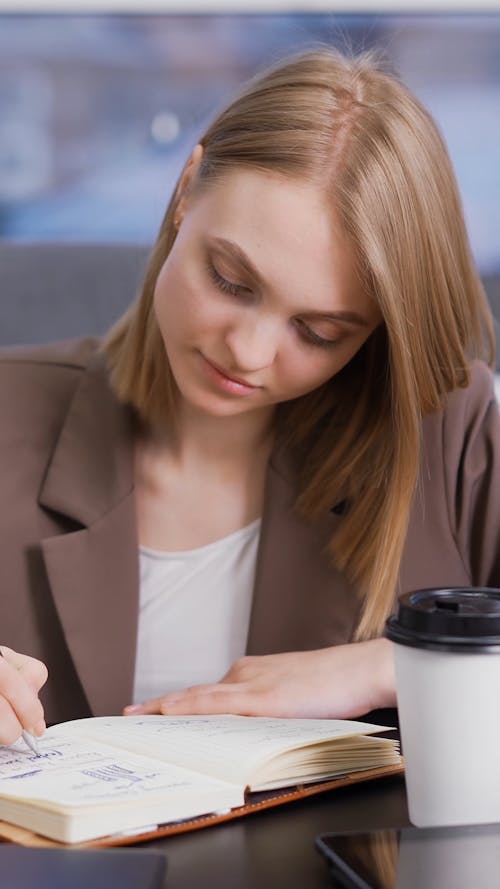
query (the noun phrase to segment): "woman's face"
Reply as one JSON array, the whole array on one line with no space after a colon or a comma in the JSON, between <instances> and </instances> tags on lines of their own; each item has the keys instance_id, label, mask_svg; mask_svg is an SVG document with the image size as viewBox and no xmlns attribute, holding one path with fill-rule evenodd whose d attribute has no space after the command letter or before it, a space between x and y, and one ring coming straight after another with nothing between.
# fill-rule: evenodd
<instances>
[{"instance_id":1,"label":"woman's face","mask_svg":"<svg viewBox=\"0 0 500 889\"><path fill-rule=\"evenodd\" d=\"M154 305L171 368L182 397L191 407L214 416L229 416L257 410L267 410L276 404L309 393L334 375L352 358L382 319L378 308L362 288L356 273L353 249L318 188L277 175L239 169L226 174L223 179L182 199L179 206L182 216L174 245L161 271L156 285Z\"/></svg>"}]
</instances>

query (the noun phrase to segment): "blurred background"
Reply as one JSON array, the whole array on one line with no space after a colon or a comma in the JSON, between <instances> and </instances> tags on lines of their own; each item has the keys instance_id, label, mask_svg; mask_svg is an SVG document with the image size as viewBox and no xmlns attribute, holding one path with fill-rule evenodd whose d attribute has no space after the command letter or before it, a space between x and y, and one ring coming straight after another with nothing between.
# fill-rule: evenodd
<instances>
[{"instance_id":1,"label":"blurred background","mask_svg":"<svg viewBox=\"0 0 500 889\"><path fill-rule=\"evenodd\" d=\"M0 14L0 236L6 238L135 241L151 243L186 153L215 111L255 69L299 48L325 42L355 49L382 46L403 77L435 115L445 134L460 182L472 242L481 271L489 272L500 268L500 14L397 14L281 14L102 15Z\"/></svg>"},{"instance_id":2,"label":"blurred background","mask_svg":"<svg viewBox=\"0 0 500 889\"><path fill-rule=\"evenodd\" d=\"M364 13L338 14L330 12L141 14L3 12L0 0L0 240L91 242L151 245L170 193L191 146L216 111L251 73L291 51L324 43L355 50L381 47L403 78L435 116L448 143L460 185L474 254L495 306L500 272L500 13Z\"/></svg>"}]
</instances>

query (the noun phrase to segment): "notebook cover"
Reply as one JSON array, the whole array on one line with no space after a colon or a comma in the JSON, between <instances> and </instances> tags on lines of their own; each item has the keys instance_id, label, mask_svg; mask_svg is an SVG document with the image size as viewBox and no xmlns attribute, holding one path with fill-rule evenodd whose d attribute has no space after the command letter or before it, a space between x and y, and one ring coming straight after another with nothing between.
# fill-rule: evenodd
<instances>
[{"instance_id":1,"label":"notebook cover","mask_svg":"<svg viewBox=\"0 0 500 889\"><path fill-rule=\"evenodd\" d=\"M219 824L257 812L329 791L359 783L405 773L402 757L399 764L368 770L357 771L324 781L276 790L252 793L248 793L245 805L220 813L213 813L186 820L162 825L155 829L128 832L124 834L103 837L80 844L72 844L70 849L108 847L134 844ZM24 828L0 821L0 838L15 843L27 846L50 847L64 847L65 844L49 839Z\"/></svg>"},{"instance_id":2,"label":"notebook cover","mask_svg":"<svg viewBox=\"0 0 500 889\"><path fill-rule=\"evenodd\" d=\"M17 889L87 889L109 889L114 886L123 889L163 889L166 875L166 857L158 852L127 850L84 850L61 848L24 848L17 845L0 845L0 877L2 887L11 887Z\"/></svg>"}]
</instances>

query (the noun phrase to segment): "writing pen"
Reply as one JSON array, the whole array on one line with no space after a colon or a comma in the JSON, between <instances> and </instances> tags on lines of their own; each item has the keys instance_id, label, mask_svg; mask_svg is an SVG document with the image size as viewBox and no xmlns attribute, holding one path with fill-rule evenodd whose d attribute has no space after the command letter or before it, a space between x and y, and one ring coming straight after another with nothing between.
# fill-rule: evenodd
<instances>
[{"instance_id":1,"label":"writing pen","mask_svg":"<svg viewBox=\"0 0 500 889\"><path fill-rule=\"evenodd\" d=\"M40 749L36 738L29 732L25 730L22 730L22 737L25 743L30 750L38 756L40 755ZM0 656L3 657L3 653L0 648Z\"/></svg>"}]
</instances>

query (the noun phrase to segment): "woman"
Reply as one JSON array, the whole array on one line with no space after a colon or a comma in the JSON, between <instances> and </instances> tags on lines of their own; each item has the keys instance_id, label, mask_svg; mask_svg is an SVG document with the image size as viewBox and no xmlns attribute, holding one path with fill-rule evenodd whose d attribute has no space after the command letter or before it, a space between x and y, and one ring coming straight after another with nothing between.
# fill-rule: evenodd
<instances>
[{"instance_id":1,"label":"woman","mask_svg":"<svg viewBox=\"0 0 500 889\"><path fill-rule=\"evenodd\" d=\"M2 563L5 567L3 639L43 663L6 651L0 665L0 741L11 742L23 727L43 732L42 710L37 695L49 665L50 679L40 696L50 721L109 712L220 712L344 717L396 703L390 644L380 636L399 590L446 584L500 585L499 418L486 361L493 361L491 320L471 257L454 176L443 142L431 118L395 77L384 73L370 57L348 60L330 49L297 56L256 78L214 122L188 160L161 227L140 298L102 344L87 342L4 354L0 376L4 422L2 502L10 504L2 533Z\"/></svg>"}]
</instances>

